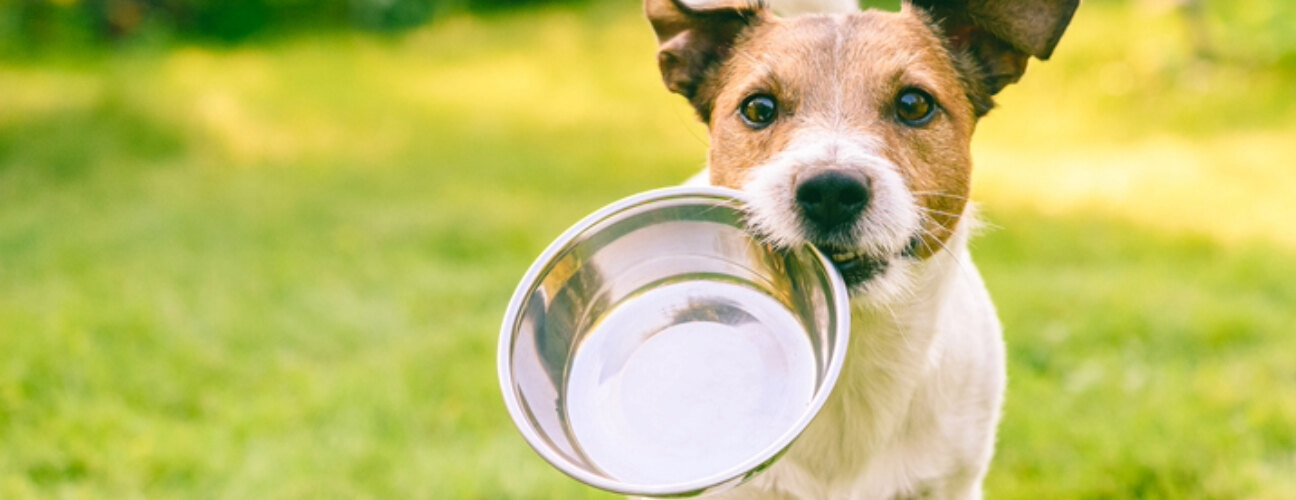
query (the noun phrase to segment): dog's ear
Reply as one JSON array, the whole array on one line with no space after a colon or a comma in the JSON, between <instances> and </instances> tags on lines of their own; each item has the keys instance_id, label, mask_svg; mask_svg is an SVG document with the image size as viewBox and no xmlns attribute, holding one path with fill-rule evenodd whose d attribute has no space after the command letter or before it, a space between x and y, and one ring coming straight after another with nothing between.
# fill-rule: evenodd
<instances>
[{"instance_id":1,"label":"dog's ear","mask_svg":"<svg viewBox=\"0 0 1296 500\"><path fill-rule=\"evenodd\" d=\"M1009 84L1017 82L1024 72L1031 55L1044 61L1050 57L1078 6L1080 0L905 0L908 4L926 11L929 17L942 31L956 57L956 61L973 67L959 69L964 71L974 92L973 101L979 115L985 113L992 105L990 98ZM970 58L970 63L957 59Z\"/></svg>"},{"instance_id":2,"label":"dog's ear","mask_svg":"<svg viewBox=\"0 0 1296 500\"><path fill-rule=\"evenodd\" d=\"M668 89L689 99L704 121L708 119L711 97L704 84L711 72L728 57L733 45L743 30L759 22L769 13L763 2L756 0L713 0L701 7L691 7L682 0L644 0L645 13L655 32L659 45L657 58L663 81Z\"/></svg>"}]
</instances>

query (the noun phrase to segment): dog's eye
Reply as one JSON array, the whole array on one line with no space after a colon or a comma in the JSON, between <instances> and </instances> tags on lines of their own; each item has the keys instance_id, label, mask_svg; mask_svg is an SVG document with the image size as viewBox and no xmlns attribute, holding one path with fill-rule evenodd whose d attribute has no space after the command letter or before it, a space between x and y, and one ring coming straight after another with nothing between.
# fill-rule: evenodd
<instances>
[{"instance_id":1,"label":"dog's eye","mask_svg":"<svg viewBox=\"0 0 1296 500\"><path fill-rule=\"evenodd\" d=\"M761 129L768 125L773 121L777 114L777 104L773 97L762 94L758 94L749 97L743 101L740 107L740 114L745 122L751 127L755 129Z\"/></svg>"},{"instance_id":2,"label":"dog's eye","mask_svg":"<svg viewBox=\"0 0 1296 500\"><path fill-rule=\"evenodd\" d=\"M925 91L912 87L902 90L895 100L896 117L907 126L916 127L927 124L935 114L937 108L932 97Z\"/></svg>"}]
</instances>

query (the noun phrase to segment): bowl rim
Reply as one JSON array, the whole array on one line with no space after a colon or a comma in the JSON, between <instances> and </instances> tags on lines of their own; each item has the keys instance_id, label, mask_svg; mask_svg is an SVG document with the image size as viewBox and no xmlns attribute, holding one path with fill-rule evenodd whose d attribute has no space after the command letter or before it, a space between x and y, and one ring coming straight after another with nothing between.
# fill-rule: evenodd
<instances>
[{"instance_id":1,"label":"bowl rim","mask_svg":"<svg viewBox=\"0 0 1296 500\"><path fill-rule=\"evenodd\" d=\"M701 492L748 474L777 457L798 437L818 414L834 389L841 372L849 343L851 311L847 286L830 259L812 244L805 244L826 271L831 288L831 302L835 308L834 319L838 331L831 351L838 354L829 358L825 376L809 407L776 441L744 461L723 471L686 482L664 484L624 482L593 474L561 454L529 423L513 384L512 360L514 335L525 303L538 285L538 279L559 253L567 249L580 235L630 209L675 199L690 198L711 199L721 203L747 203L747 197L741 191L711 186L675 186L647 191L629 196L609 204L586 216L563 232L530 265L511 297L501 326L497 357L497 372L504 403L516 428L533 450L557 469L580 482L614 493L638 496L675 496Z\"/></svg>"}]
</instances>

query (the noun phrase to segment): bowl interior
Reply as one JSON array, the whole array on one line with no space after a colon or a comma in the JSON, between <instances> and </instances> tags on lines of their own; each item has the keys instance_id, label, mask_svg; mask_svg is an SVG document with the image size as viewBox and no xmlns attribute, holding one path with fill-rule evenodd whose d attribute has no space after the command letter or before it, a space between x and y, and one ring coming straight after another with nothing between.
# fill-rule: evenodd
<instances>
[{"instance_id":1,"label":"bowl interior","mask_svg":"<svg viewBox=\"0 0 1296 500\"><path fill-rule=\"evenodd\" d=\"M621 202L595 214L564 235L539 259L519 288L502 331L501 374L505 397L524 436L551 463L580 480L610 490L634 494L676 494L718 484L758 468L782 451L812 418L834 382L845 340L844 287L825 259L809 246L788 252L776 251L754 239L744 228L740 206L730 192L673 191Z\"/></svg>"}]
</instances>

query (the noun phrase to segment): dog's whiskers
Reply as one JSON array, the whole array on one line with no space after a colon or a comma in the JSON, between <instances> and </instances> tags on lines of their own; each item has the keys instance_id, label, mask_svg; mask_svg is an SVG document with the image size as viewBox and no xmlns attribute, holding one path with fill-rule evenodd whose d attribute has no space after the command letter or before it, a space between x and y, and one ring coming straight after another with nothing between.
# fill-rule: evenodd
<instances>
[{"instance_id":1,"label":"dog's whiskers","mask_svg":"<svg viewBox=\"0 0 1296 500\"><path fill-rule=\"evenodd\" d=\"M929 236L933 242L946 252L959 268L964 279L970 279L969 277L976 273L961 259L959 255L948 248L937 235L924 226L920 226L920 231L927 236ZM926 242L926 238L919 238L928 251L934 253L930 245ZM931 218L924 213L923 217L931 221ZM946 231L953 232L947 228ZM937 226L943 228L945 226Z\"/></svg>"},{"instance_id":2,"label":"dog's whiskers","mask_svg":"<svg viewBox=\"0 0 1296 500\"><path fill-rule=\"evenodd\" d=\"M933 214L944 215L950 217L958 218L962 217L962 214L953 213L919 206L918 209L923 212L929 214Z\"/></svg>"},{"instance_id":3,"label":"dog's whiskers","mask_svg":"<svg viewBox=\"0 0 1296 500\"><path fill-rule=\"evenodd\" d=\"M970 201L969 197L946 193L931 191L919 191L910 193L915 196L930 197L941 197L959 200Z\"/></svg>"}]
</instances>

